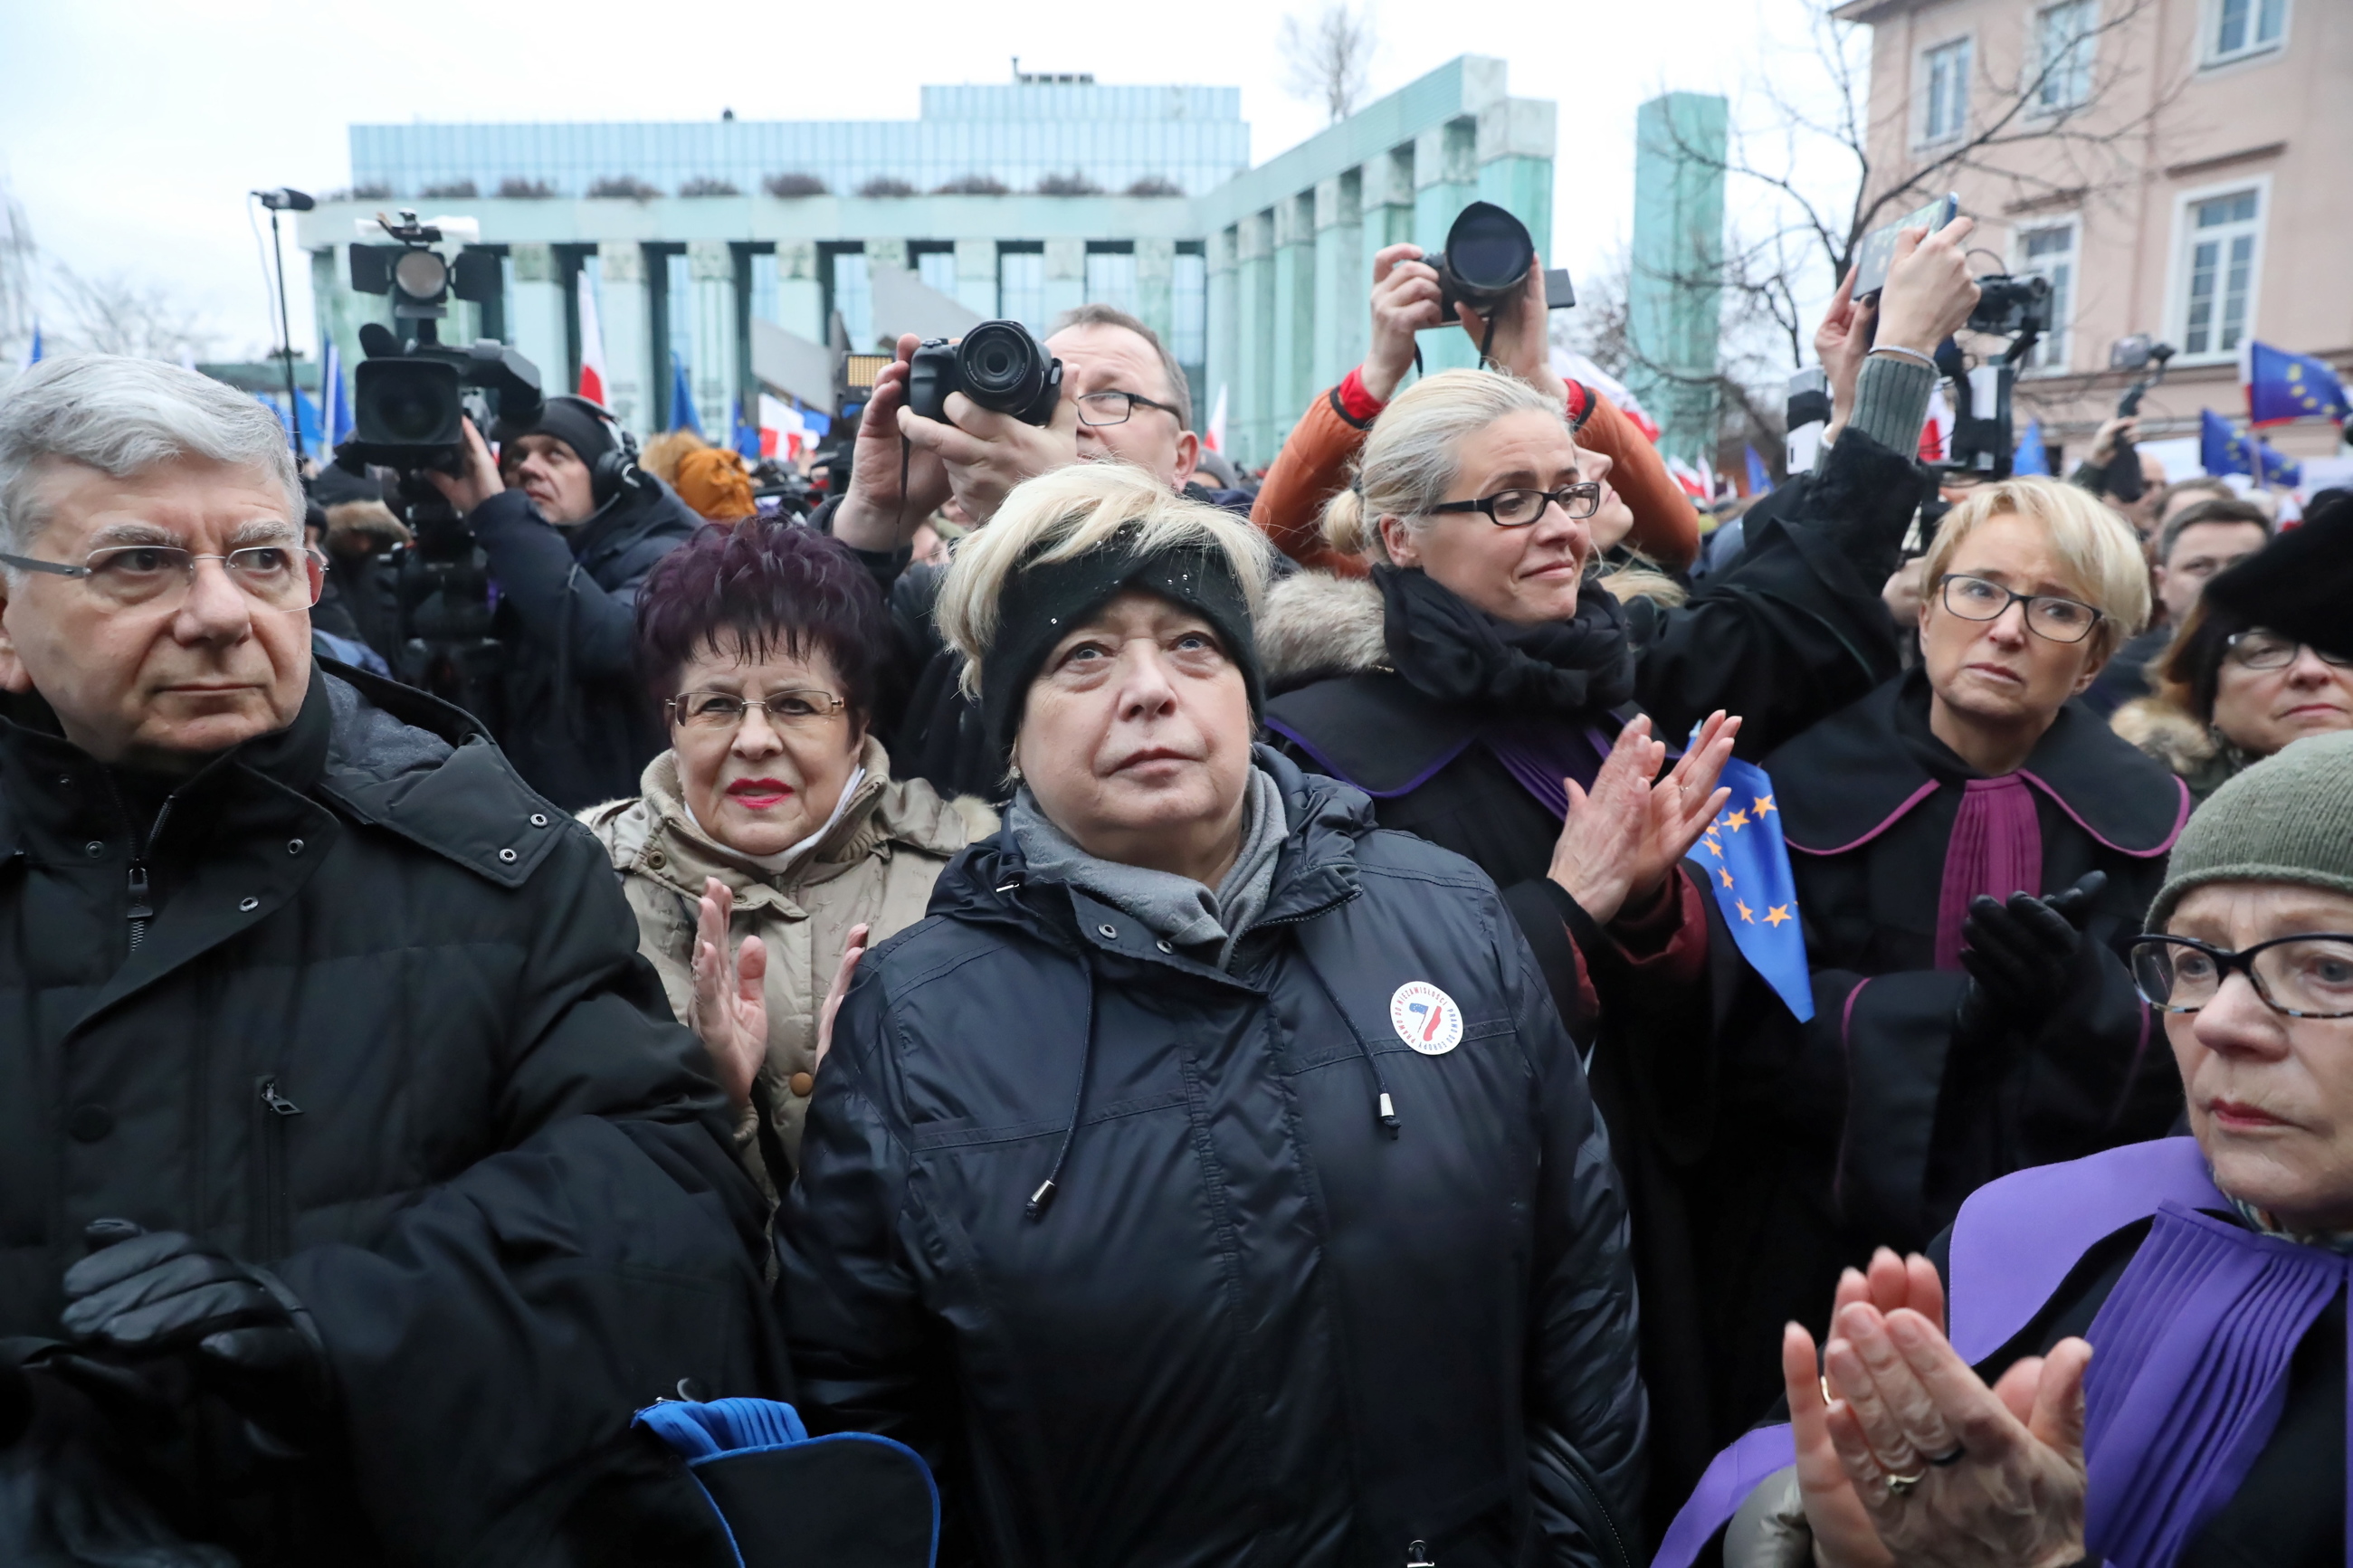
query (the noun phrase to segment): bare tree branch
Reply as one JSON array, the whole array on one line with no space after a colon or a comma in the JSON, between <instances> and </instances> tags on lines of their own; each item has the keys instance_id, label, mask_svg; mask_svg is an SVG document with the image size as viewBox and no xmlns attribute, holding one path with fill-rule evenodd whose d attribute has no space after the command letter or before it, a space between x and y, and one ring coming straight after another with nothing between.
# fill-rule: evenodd
<instances>
[{"instance_id":1,"label":"bare tree branch","mask_svg":"<svg viewBox=\"0 0 2353 1568\"><path fill-rule=\"evenodd\" d=\"M1304 24L1296 14L1283 17L1278 45L1285 59L1285 87L1291 97L1322 104L1335 124L1350 115L1366 89L1369 67L1376 43L1370 4L1360 13L1352 12L1343 0L1332 0Z\"/></svg>"},{"instance_id":2,"label":"bare tree branch","mask_svg":"<svg viewBox=\"0 0 2353 1568\"><path fill-rule=\"evenodd\" d=\"M121 272L87 279L59 263L54 269L57 290L68 313L62 338L69 346L81 351L174 361L210 351L211 336L196 326L193 310L160 284L141 285Z\"/></svg>"}]
</instances>

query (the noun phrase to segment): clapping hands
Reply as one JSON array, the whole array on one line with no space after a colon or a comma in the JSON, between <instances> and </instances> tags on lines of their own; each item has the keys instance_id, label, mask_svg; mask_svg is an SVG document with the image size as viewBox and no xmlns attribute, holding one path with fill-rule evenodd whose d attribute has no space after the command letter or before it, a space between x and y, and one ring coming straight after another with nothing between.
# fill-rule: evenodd
<instances>
[{"instance_id":1,"label":"clapping hands","mask_svg":"<svg viewBox=\"0 0 2353 1568\"><path fill-rule=\"evenodd\" d=\"M1547 873L1596 922L1607 923L1626 908L1647 909L1665 881L1730 796L1715 785L1739 731L1740 720L1717 710L1702 726L1690 747L1665 778L1656 778L1668 748L1651 737L1651 721L1640 715L1624 727L1588 792L1572 780L1564 780L1569 808Z\"/></svg>"}]
</instances>

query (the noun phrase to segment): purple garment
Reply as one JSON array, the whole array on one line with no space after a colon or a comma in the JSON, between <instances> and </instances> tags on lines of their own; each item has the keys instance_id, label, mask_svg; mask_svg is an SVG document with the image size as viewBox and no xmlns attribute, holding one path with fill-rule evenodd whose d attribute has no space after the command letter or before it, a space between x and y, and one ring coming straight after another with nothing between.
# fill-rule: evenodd
<instances>
[{"instance_id":1,"label":"purple garment","mask_svg":"<svg viewBox=\"0 0 2353 1568\"><path fill-rule=\"evenodd\" d=\"M1604 731L1589 725L1579 730L1565 724L1531 721L1507 725L1491 725L1480 739L1513 778L1555 817L1566 821L1567 797L1563 779L1575 778L1581 787L1589 788L1613 742Z\"/></svg>"},{"instance_id":2,"label":"purple garment","mask_svg":"<svg viewBox=\"0 0 2353 1568\"><path fill-rule=\"evenodd\" d=\"M2238 1489L2275 1427L2284 1403L2286 1374L2299 1342L2345 1284L2348 1260L2331 1252L2255 1233L2168 1202L2158 1209L2150 1233L2086 1331L2097 1350L2086 1378L2086 1545L2090 1555L2128 1568L2170 1568L2190 1539Z\"/></svg>"},{"instance_id":3,"label":"purple garment","mask_svg":"<svg viewBox=\"0 0 2353 1568\"><path fill-rule=\"evenodd\" d=\"M2015 774L1968 781L1951 835L1942 877L1934 952L1935 968L1943 971L1959 971L1963 925L1971 899L1983 893L2002 900L2016 892L2040 893L2042 875L2042 847L2033 796L2024 777Z\"/></svg>"}]
</instances>

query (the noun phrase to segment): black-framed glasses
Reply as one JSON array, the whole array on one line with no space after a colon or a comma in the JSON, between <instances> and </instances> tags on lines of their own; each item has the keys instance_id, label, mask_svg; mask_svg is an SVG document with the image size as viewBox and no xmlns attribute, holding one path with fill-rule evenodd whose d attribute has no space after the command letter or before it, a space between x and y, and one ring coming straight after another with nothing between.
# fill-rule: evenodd
<instances>
[{"instance_id":1,"label":"black-framed glasses","mask_svg":"<svg viewBox=\"0 0 2353 1568\"><path fill-rule=\"evenodd\" d=\"M1142 395L1124 391L1103 391L1081 395L1076 399L1081 423L1097 428L1120 425L1128 421L1135 405L1140 405L1178 416L1175 407Z\"/></svg>"},{"instance_id":2,"label":"black-framed glasses","mask_svg":"<svg viewBox=\"0 0 2353 1568\"><path fill-rule=\"evenodd\" d=\"M1946 574L1940 580L1940 596L1945 609L1964 619L1987 623L2000 619L2013 604L2024 604L2027 627L2045 639L2061 643L2081 642L2105 616L2105 613L2079 601L2057 595L2019 594L1989 579L1961 574Z\"/></svg>"},{"instance_id":3,"label":"black-framed glasses","mask_svg":"<svg viewBox=\"0 0 2353 1568\"><path fill-rule=\"evenodd\" d=\"M713 732L733 732L751 709L760 709L770 724L781 729L809 729L824 724L847 707L845 699L820 689L797 689L774 692L765 700L744 698L742 694L708 690L682 692L666 700L665 707L670 722L680 727Z\"/></svg>"},{"instance_id":4,"label":"black-framed glasses","mask_svg":"<svg viewBox=\"0 0 2353 1568\"><path fill-rule=\"evenodd\" d=\"M2292 665L2304 648L2310 647L2262 629L2241 632L2226 639L2226 658L2242 668L2269 671ZM2353 668L2353 657L2312 647L2314 654L2326 663L2339 668Z\"/></svg>"},{"instance_id":5,"label":"black-framed glasses","mask_svg":"<svg viewBox=\"0 0 2353 1568\"><path fill-rule=\"evenodd\" d=\"M1540 519L1548 505L1557 505L1569 520L1591 518L1599 509L1601 489L1599 481L1580 481L1549 491L1538 489L1510 489L1474 500L1439 503L1428 509L1433 513L1484 512L1498 526L1512 528L1528 526Z\"/></svg>"},{"instance_id":6,"label":"black-framed glasses","mask_svg":"<svg viewBox=\"0 0 2353 1568\"><path fill-rule=\"evenodd\" d=\"M175 606L194 581L197 562L220 562L231 582L256 602L272 608L290 611L309 609L320 599L328 565L324 553L313 548L284 543L252 546L223 553L200 553L173 545L135 543L103 548L90 552L79 565L0 552L0 562L16 568L79 579L97 596L120 608Z\"/></svg>"},{"instance_id":7,"label":"black-framed glasses","mask_svg":"<svg viewBox=\"0 0 2353 1568\"><path fill-rule=\"evenodd\" d=\"M2244 973L2260 999L2275 1011L2293 1017L2327 1019L2353 1017L2353 934L2318 932L2282 936L2234 952L2189 938L2152 935L2138 937L2129 948L2130 965L2139 994L2152 1005L2171 1013L2196 1013L2213 999L2224 979L2234 971Z\"/></svg>"}]
</instances>

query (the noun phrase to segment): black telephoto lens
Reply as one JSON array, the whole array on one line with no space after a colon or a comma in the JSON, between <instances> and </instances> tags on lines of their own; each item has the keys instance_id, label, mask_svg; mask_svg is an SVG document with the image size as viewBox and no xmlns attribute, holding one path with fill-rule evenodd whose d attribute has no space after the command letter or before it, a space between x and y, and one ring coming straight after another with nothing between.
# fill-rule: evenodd
<instances>
[{"instance_id":1,"label":"black telephoto lens","mask_svg":"<svg viewBox=\"0 0 2353 1568\"><path fill-rule=\"evenodd\" d=\"M1018 321L997 321L982 323L965 335L958 348L957 364L962 389L974 403L1036 425L1047 422L1059 392L1059 362L1052 361L1033 335Z\"/></svg>"}]
</instances>

